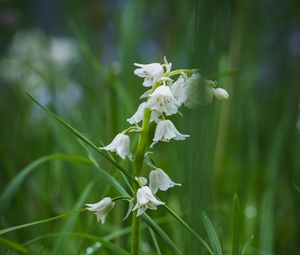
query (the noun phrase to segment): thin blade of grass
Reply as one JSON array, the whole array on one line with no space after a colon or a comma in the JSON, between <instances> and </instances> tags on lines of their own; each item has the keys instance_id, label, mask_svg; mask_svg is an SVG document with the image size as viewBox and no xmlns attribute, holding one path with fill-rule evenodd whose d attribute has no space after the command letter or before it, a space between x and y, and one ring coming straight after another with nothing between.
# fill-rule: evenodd
<instances>
[{"instance_id":1,"label":"thin blade of grass","mask_svg":"<svg viewBox=\"0 0 300 255\"><path fill-rule=\"evenodd\" d=\"M254 235L252 235L248 241L247 241L242 250L241 255L244 255L246 251L246 250L249 246L254 237Z\"/></svg>"},{"instance_id":2,"label":"thin blade of grass","mask_svg":"<svg viewBox=\"0 0 300 255\"><path fill-rule=\"evenodd\" d=\"M14 250L22 254L26 254L29 255L31 254L28 250L27 248L20 244L12 240L1 237L0 238L0 243L1 243L6 246L13 250Z\"/></svg>"},{"instance_id":3,"label":"thin blade of grass","mask_svg":"<svg viewBox=\"0 0 300 255\"><path fill-rule=\"evenodd\" d=\"M155 235L154 231L149 227L150 228L148 228L153 241L156 252L157 255L162 255L162 254L159 247L158 242Z\"/></svg>"},{"instance_id":4,"label":"thin blade of grass","mask_svg":"<svg viewBox=\"0 0 300 255\"><path fill-rule=\"evenodd\" d=\"M52 217L45 219L37 221L36 221L29 223L19 225L7 228L0 230L0 235L1 235L20 229L27 228L32 226L46 223L60 219L70 216L74 214L80 213L86 210L87 209L84 208L77 210L61 214L54 217Z\"/></svg>"},{"instance_id":5,"label":"thin blade of grass","mask_svg":"<svg viewBox=\"0 0 300 255\"><path fill-rule=\"evenodd\" d=\"M48 109L38 102L30 93L26 92L25 92L29 98L39 106L51 117L60 123L70 131L77 137L95 150L101 155L108 161L112 164L119 170L128 178L135 182L135 179L121 166L114 160L112 159L106 154L102 151L91 141L80 132L73 127Z\"/></svg>"},{"instance_id":6,"label":"thin blade of grass","mask_svg":"<svg viewBox=\"0 0 300 255\"><path fill-rule=\"evenodd\" d=\"M82 233L53 233L55 234L44 235L44 236L40 238L40 237L34 239L29 242L28 242L23 245L28 245L34 242L35 241L40 240L46 238L54 238L59 236L76 237L86 239L97 242L99 242L106 248L116 253L116 254L125 255L130 255L130 253L116 245L104 239L90 234Z\"/></svg>"},{"instance_id":7,"label":"thin blade of grass","mask_svg":"<svg viewBox=\"0 0 300 255\"><path fill-rule=\"evenodd\" d=\"M166 205L164 205L164 208L180 223L198 240L209 253L209 254L213 255L214 253L209 246L205 240L189 226L181 217L174 212L171 208Z\"/></svg>"},{"instance_id":8,"label":"thin blade of grass","mask_svg":"<svg viewBox=\"0 0 300 255\"><path fill-rule=\"evenodd\" d=\"M239 244L240 226L240 209L239 200L237 194L234 194L233 201L233 208L232 227L232 255L238 255L239 253Z\"/></svg>"},{"instance_id":9,"label":"thin blade of grass","mask_svg":"<svg viewBox=\"0 0 300 255\"><path fill-rule=\"evenodd\" d=\"M7 186L2 194L0 198L0 211L3 211L8 205L11 198L23 181L30 173L40 165L48 161L55 160L62 160L67 161L76 162L88 165L93 166L93 163L87 159L87 158L75 155L57 154L51 154L53 155L48 155L40 158L34 161L20 171L18 175L12 179L12 180Z\"/></svg>"},{"instance_id":10,"label":"thin blade of grass","mask_svg":"<svg viewBox=\"0 0 300 255\"><path fill-rule=\"evenodd\" d=\"M173 252L173 254L179 255L183 255L182 254L176 245L168 235L152 220L148 215L144 213L142 216L143 221L160 237L164 240L164 241L169 247Z\"/></svg>"},{"instance_id":11,"label":"thin blade of grass","mask_svg":"<svg viewBox=\"0 0 300 255\"><path fill-rule=\"evenodd\" d=\"M222 255L223 253L221 245L218 237L214 227L212 223L206 214L206 213L203 212L202 215L202 221L204 225L210 241L212 248L212 249L216 255Z\"/></svg>"}]
</instances>

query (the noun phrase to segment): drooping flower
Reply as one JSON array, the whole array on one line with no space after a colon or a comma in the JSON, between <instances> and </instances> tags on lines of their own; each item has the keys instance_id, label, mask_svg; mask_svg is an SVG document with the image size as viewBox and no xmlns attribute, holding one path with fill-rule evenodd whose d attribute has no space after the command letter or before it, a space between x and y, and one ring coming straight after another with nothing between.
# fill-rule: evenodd
<instances>
[{"instance_id":1,"label":"drooping flower","mask_svg":"<svg viewBox=\"0 0 300 255\"><path fill-rule=\"evenodd\" d=\"M144 186L140 188L139 188L136 195L137 199L137 203L136 204L132 210L137 210L137 216L139 216L143 213L148 209L155 210L157 209L157 206L165 204L165 203L155 198L152 192L148 186Z\"/></svg>"},{"instance_id":2,"label":"drooping flower","mask_svg":"<svg viewBox=\"0 0 300 255\"><path fill-rule=\"evenodd\" d=\"M161 114L165 111L166 115L170 115L174 114L178 112L178 103L174 97L172 93L170 88L166 85L163 85L159 87L150 95L150 98L145 107L156 111Z\"/></svg>"},{"instance_id":3,"label":"drooping flower","mask_svg":"<svg viewBox=\"0 0 300 255\"><path fill-rule=\"evenodd\" d=\"M164 74L164 70L162 65L158 63L144 64L134 63L135 66L140 67L135 70L134 69L134 74L140 77L144 78L144 80L143 85L146 87L152 87L155 82Z\"/></svg>"},{"instance_id":4,"label":"drooping flower","mask_svg":"<svg viewBox=\"0 0 300 255\"><path fill-rule=\"evenodd\" d=\"M223 101L228 99L229 98L229 94L228 93L225 89L221 88L217 88L213 90L213 93L215 97L219 100Z\"/></svg>"},{"instance_id":5,"label":"drooping flower","mask_svg":"<svg viewBox=\"0 0 300 255\"><path fill-rule=\"evenodd\" d=\"M181 186L181 184L173 182L167 174L161 169L157 168L157 169L151 171L149 175L149 179L150 181L149 186L153 194L157 194L156 193L158 190L165 191L175 186L175 185L180 186Z\"/></svg>"},{"instance_id":6,"label":"drooping flower","mask_svg":"<svg viewBox=\"0 0 300 255\"><path fill-rule=\"evenodd\" d=\"M173 123L169 120L162 120L158 122L155 132L153 140L153 142L150 147L153 147L158 141L162 141L167 142L171 140L171 139L178 140L185 140L186 137L189 137L189 135L183 134L180 133L176 128Z\"/></svg>"},{"instance_id":7,"label":"drooping flower","mask_svg":"<svg viewBox=\"0 0 300 255\"><path fill-rule=\"evenodd\" d=\"M110 144L104 147L100 147L98 148L110 151L115 152L123 159L125 159L125 157L128 157L132 162L133 158L130 148L130 140L129 136L122 133L119 133L113 140Z\"/></svg>"},{"instance_id":8,"label":"drooping flower","mask_svg":"<svg viewBox=\"0 0 300 255\"><path fill-rule=\"evenodd\" d=\"M189 77L187 77L187 76L183 74L179 76L179 77L174 83L171 87L172 91L173 94L175 98L180 106L183 105L187 107L188 108L193 108L200 103L199 98L199 93L200 85L203 79L199 73L194 73Z\"/></svg>"},{"instance_id":9,"label":"drooping flower","mask_svg":"<svg viewBox=\"0 0 300 255\"><path fill-rule=\"evenodd\" d=\"M186 87L184 86L185 80L184 76L182 75L180 75L176 81L172 84L171 89L172 92L174 97L177 101L179 106L181 106L185 101L187 96L186 93Z\"/></svg>"},{"instance_id":10,"label":"drooping flower","mask_svg":"<svg viewBox=\"0 0 300 255\"><path fill-rule=\"evenodd\" d=\"M101 221L102 225L104 223L107 215L113 208L115 204L110 197L106 197L97 203L91 204L86 204L87 208L87 210L94 212L97 217L97 222Z\"/></svg>"},{"instance_id":11,"label":"drooping flower","mask_svg":"<svg viewBox=\"0 0 300 255\"><path fill-rule=\"evenodd\" d=\"M132 117L128 118L127 121L131 124L136 124L143 120L145 108L146 108L146 102L142 102L139 106L137 110ZM155 111L152 111L151 114L150 121L153 121L158 122L159 120L159 113Z\"/></svg>"},{"instance_id":12,"label":"drooping flower","mask_svg":"<svg viewBox=\"0 0 300 255\"><path fill-rule=\"evenodd\" d=\"M142 120L144 116L144 112L146 104L146 102L142 102L138 107L137 111L136 111L132 117L127 119L127 120L130 124L134 124L138 123Z\"/></svg>"}]
</instances>

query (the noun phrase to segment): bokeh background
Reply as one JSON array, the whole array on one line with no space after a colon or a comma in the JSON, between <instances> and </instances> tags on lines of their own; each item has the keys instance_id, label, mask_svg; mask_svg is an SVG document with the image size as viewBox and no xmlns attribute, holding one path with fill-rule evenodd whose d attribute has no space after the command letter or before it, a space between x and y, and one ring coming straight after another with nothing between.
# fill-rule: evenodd
<instances>
[{"instance_id":1,"label":"bokeh background","mask_svg":"<svg viewBox=\"0 0 300 255\"><path fill-rule=\"evenodd\" d=\"M37 100L67 121L98 145L107 144L118 132L127 127L126 119L132 115L144 90L141 79L133 75L134 63L162 62L165 55L175 68L199 68L208 79L214 79L230 93L230 100L224 103L215 101L210 105L202 105L191 111L183 111L183 115L173 119L180 131L192 135L187 141L157 145L155 160L182 186L159 196L179 213L195 230L207 239L200 212L205 211L213 222L226 254L230 254L232 227L232 199L236 193L240 202L240 240L241 246L251 240L245 254L300 254L300 153L300 2L296 0L285 1L273 0L234 0L230 1L186 0L88 0L84 1L64 0L0 0L0 183L1 200L0 209L0 229L47 218L82 207L87 202L95 202L105 195L118 194L99 169L72 161L57 160L52 154L65 154L86 157L87 151L72 134L47 116L39 107L26 96L25 91L31 93ZM4 237L22 244L31 241L25 245L34 254L113 254L95 242L76 237L54 235L63 232L90 233L100 237L117 232L130 226L130 219L122 221L128 206L124 203L112 212L105 225L97 224L93 215L85 213L57 221L9 233ZM172 238L183 254L206 254L199 243L163 210L149 213ZM149 232L145 228L142 233L142 254L156 254ZM122 178L112 166L96 155L99 165L122 182ZM129 235L125 233L112 241L127 248ZM173 254L165 243L158 238L162 254ZM9 194L6 189L17 176L21 179ZM0 244L0 254L16 254L4 245ZM121 162L129 170L131 164Z\"/></svg>"}]
</instances>

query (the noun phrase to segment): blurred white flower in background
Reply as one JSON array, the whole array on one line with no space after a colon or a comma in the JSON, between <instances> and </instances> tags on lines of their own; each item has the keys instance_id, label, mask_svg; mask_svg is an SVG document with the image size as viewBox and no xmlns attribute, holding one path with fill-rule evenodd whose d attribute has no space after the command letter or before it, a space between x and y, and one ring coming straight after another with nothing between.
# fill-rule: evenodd
<instances>
[{"instance_id":1,"label":"blurred white flower in background","mask_svg":"<svg viewBox=\"0 0 300 255\"><path fill-rule=\"evenodd\" d=\"M97 203L91 204L86 204L88 210L96 213L98 223L100 220L102 224L104 223L107 215L113 208L115 204L110 197L106 197Z\"/></svg>"}]
</instances>

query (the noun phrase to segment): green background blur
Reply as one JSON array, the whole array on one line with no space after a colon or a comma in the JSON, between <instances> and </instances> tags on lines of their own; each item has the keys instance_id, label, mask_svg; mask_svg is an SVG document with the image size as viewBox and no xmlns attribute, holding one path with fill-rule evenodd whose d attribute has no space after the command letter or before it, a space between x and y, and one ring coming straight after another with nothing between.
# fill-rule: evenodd
<instances>
[{"instance_id":1,"label":"green background blur","mask_svg":"<svg viewBox=\"0 0 300 255\"><path fill-rule=\"evenodd\" d=\"M53 153L73 154L86 156L86 152L75 137L50 118L25 95L26 90L98 145L109 143L115 135L127 126L126 119L134 113L144 90L141 79L133 75L134 63L162 62L165 55L176 68L197 68L209 79L214 79L230 93L230 99L224 103L216 100L210 105L200 106L191 111L183 110L183 116L173 118L180 132L192 135L185 141L157 145L155 158L175 181L182 183L182 187L173 189L166 194L160 194L160 198L171 206L202 236L207 236L201 221L201 212L205 211L213 222L226 254L230 251L232 226L232 200L235 193L239 196L241 212L240 229L240 243L244 244L254 236L245 254L271 255L276 254L300 254L300 81L300 2L296 0L285 1L273 0L218 1L214 0L183 1L175 0L98 0L77 1L41 0L22 1L0 0L0 190L1 194L19 172L34 160ZM97 170L81 164L53 160L40 165L25 178L11 197L0 205L0 229L49 217L81 207L87 202L96 202L103 196L117 193ZM104 225L96 224L93 214L85 213L55 222L12 232L5 237L20 243L48 234L62 232L86 232L101 236L130 226L130 219L122 220L128 206L124 203L112 212ZM31 243L27 248L35 254L113 254L93 242L69 237L49 237ZM162 210L149 213L152 218L161 220L161 226L172 238L183 254L206 254L194 239ZM143 230L142 254L156 254L148 231ZM99 164L121 181L115 170L100 157ZM128 234L114 241L128 249ZM162 240L158 239L163 254L173 254ZM0 246L0 254L7 254L7 248ZM131 168L126 161L124 167Z\"/></svg>"}]
</instances>

